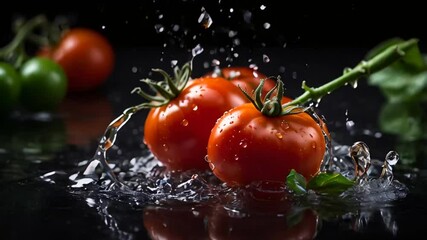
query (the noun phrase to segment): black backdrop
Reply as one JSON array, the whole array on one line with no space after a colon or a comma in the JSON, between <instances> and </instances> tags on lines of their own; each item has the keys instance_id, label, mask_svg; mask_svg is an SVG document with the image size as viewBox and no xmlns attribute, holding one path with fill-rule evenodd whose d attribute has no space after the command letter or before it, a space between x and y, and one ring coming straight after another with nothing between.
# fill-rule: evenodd
<instances>
[{"instance_id":1,"label":"black backdrop","mask_svg":"<svg viewBox=\"0 0 427 240\"><path fill-rule=\"evenodd\" d=\"M1 43L5 43L13 36L10 30L11 21L17 16L31 17L36 14L43 13L52 18L61 15L67 16L75 26L84 26L97 29L107 35L116 46L150 46L163 44L165 39L179 38L179 43L182 47L193 46L194 42L201 41L206 44L221 44L221 41L229 41L228 30L238 30L240 45L261 46L284 45L302 47L371 47L380 41L393 37L411 38L416 37L422 40L426 37L425 19L425 9L421 5L408 2L377 4L359 1L331 3L327 1L253 1L223 0L210 1L206 0L149 0L128 3L121 1L87 1L83 2L67 1L56 2L46 1L36 1L30 2L12 1L8 7L2 7L0 26L1 32L0 37ZM203 29L198 21L203 6L211 16L214 21L210 29ZM164 26L164 30L161 34L156 32L155 25ZM264 26L265 22L271 25L267 30ZM172 30L175 25L180 26L179 30ZM178 45L176 41L170 43ZM264 4L265 9L261 10Z\"/></svg>"}]
</instances>

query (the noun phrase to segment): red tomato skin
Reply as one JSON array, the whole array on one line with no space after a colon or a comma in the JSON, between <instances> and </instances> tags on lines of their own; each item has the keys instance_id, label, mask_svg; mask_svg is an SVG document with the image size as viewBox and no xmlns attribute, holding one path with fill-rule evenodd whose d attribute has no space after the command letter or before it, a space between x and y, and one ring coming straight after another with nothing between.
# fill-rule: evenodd
<instances>
[{"instance_id":1,"label":"red tomato skin","mask_svg":"<svg viewBox=\"0 0 427 240\"><path fill-rule=\"evenodd\" d=\"M204 159L207 153L206 148L211 130L217 120L225 111L248 102L248 99L233 84L222 78L201 78L191 81L176 99L171 100L169 104L159 107L151 109L146 119L145 124L144 141L155 157L165 165L169 170L187 170L192 169L205 170L209 169L209 165Z\"/></svg>"},{"instance_id":2,"label":"red tomato skin","mask_svg":"<svg viewBox=\"0 0 427 240\"><path fill-rule=\"evenodd\" d=\"M220 69L220 75L225 78L231 81L235 85L241 88L247 92L247 93L252 94L259 84L262 79L266 79L263 87L262 96L263 96L276 85L276 81L268 77L264 74L252 68L244 66L235 66L233 67L226 67ZM214 76L219 75L212 71L205 76Z\"/></svg>"},{"instance_id":3,"label":"red tomato skin","mask_svg":"<svg viewBox=\"0 0 427 240\"><path fill-rule=\"evenodd\" d=\"M50 49L41 49L39 54L50 57L62 66L67 76L69 82L68 91L75 92L91 90L96 88L103 84L112 72L114 67L115 58L114 51L110 42L102 35L94 30L83 28L72 28L63 35L58 45Z\"/></svg>"},{"instance_id":4,"label":"red tomato skin","mask_svg":"<svg viewBox=\"0 0 427 240\"><path fill-rule=\"evenodd\" d=\"M217 122L213 128L208 143L208 160L215 175L230 186L239 186L246 185L254 181L284 181L292 168L309 180L318 172L325 153L325 138L319 125L307 113L303 113L274 117L268 117L259 112L252 104L244 104L224 114Z\"/></svg>"}]
</instances>

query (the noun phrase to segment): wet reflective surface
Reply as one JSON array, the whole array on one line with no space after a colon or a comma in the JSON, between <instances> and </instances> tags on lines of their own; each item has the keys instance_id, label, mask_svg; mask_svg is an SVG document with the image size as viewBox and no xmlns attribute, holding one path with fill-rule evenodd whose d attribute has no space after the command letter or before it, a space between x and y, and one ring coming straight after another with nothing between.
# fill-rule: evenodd
<instances>
[{"instance_id":1,"label":"wet reflective surface","mask_svg":"<svg viewBox=\"0 0 427 240\"><path fill-rule=\"evenodd\" d=\"M356 89L346 87L324 98L319 104L319 110L324 116L334 140L335 151L348 153L352 144L358 141L364 141L371 151L369 156L357 156L362 160L370 157L374 166L383 166L387 161L394 174L392 178L400 183L392 186L407 188L403 191L383 191L370 182L375 190L365 194L366 189L360 190L358 201L312 195L302 201L293 199L279 186L264 186L254 185L246 189L228 189L210 174L191 172L180 174L165 173L164 169L155 167L156 163L142 143L143 123L146 111L136 113L121 130L109 155L112 170L120 168L118 177L126 180L140 190L132 192L115 192L107 188L108 178L99 171L100 182L74 184L68 177L84 169L96 150L99 141L109 123L122 113L124 109L140 102L139 97L129 92L138 85L141 75L148 75L153 64L140 56L156 55L155 49L123 50L118 54L119 64L107 85L96 93L69 96L56 114L32 114L17 112L9 119L2 121L0 140L1 187L0 191L1 235L3 239L20 239L29 237L73 239L242 239L257 238L270 239L298 237L305 239L337 239L345 237L352 239L406 239L423 230L424 226L421 220L427 213L425 209L427 176L424 168L426 159L422 141L411 143L418 154L410 156L404 151L397 149L402 143L397 136L382 132L378 123L378 117L382 107L382 98L377 89L368 86L361 80ZM351 65L363 55L363 49L351 49L339 51L273 50L268 48L264 53L274 60L266 64L260 63L260 69L269 75L282 74L290 95L298 95L300 79L305 79L314 85L334 78L345 65ZM202 65L211 57L201 55L194 67L194 77L208 70ZM154 67L170 68L170 62L159 62ZM399 154L400 159L395 165L393 153L386 155L393 150ZM184 52L175 58L182 62L188 55ZM132 71L137 62L146 70ZM380 167L375 174L387 176L388 172L381 173ZM286 72L277 71L282 66L288 66ZM405 162L416 162L409 167ZM293 73L299 74L296 79L292 78Z\"/></svg>"}]
</instances>

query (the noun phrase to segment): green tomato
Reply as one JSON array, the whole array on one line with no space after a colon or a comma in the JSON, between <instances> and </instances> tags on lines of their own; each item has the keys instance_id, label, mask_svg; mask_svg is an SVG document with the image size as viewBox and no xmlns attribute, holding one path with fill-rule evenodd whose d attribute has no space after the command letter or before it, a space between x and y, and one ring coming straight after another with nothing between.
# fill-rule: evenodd
<instances>
[{"instance_id":1,"label":"green tomato","mask_svg":"<svg viewBox=\"0 0 427 240\"><path fill-rule=\"evenodd\" d=\"M50 59L42 57L34 57L29 60L21 67L22 87L21 95L20 97L22 106L28 110L33 111L52 111L62 102L66 95L67 89L67 79L64 71L60 65Z\"/></svg>"},{"instance_id":2,"label":"green tomato","mask_svg":"<svg viewBox=\"0 0 427 240\"><path fill-rule=\"evenodd\" d=\"M5 114L11 111L16 104L18 103L20 90L21 90L21 80L19 74L16 70L11 64L4 62L0 62L0 115Z\"/></svg>"}]
</instances>

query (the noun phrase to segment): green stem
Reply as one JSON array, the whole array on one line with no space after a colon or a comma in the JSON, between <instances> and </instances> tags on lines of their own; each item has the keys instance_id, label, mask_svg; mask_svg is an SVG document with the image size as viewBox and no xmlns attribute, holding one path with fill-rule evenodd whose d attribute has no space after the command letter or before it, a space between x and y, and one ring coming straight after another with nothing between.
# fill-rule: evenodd
<instances>
[{"instance_id":1,"label":"green stem","mask_svg":"<svg viewBox=\"0 0 427 240\"><path fill-rule=\"evenodd\" d=\"M19 51L18 49L22 47L25 39L27 39L34 29L47 23L47 19L43 15L39 15L26 22L19 30L12 41L7 45L0 49L0 58L2 59L6 59L8 58L16 52L19 56Z\"/></svg>"},{"instance_id":2,"label":"green stem","mask_svg":"<svg viewBox=\"0 0 427 240\"><path fill-rule=\"evenodd\" d=\"M295 105L302 105L306 103L311 100L318 100L340 87L347 84L352 82L356 82L359 78L367 76L384 68L388 66L396 61L400 59L405 55L407 51L413 47L418 43L418 39L411 39L404 42L390 47L385 50L379 54L367 61L363 61L358 64L355 68L351 69L346 69L343 75L319 87L315 88L308 87L305 82L302 83L302 87L305 91L303 94L293 100L281 106L284 108Z\"/></svg>"}]
</instances>

